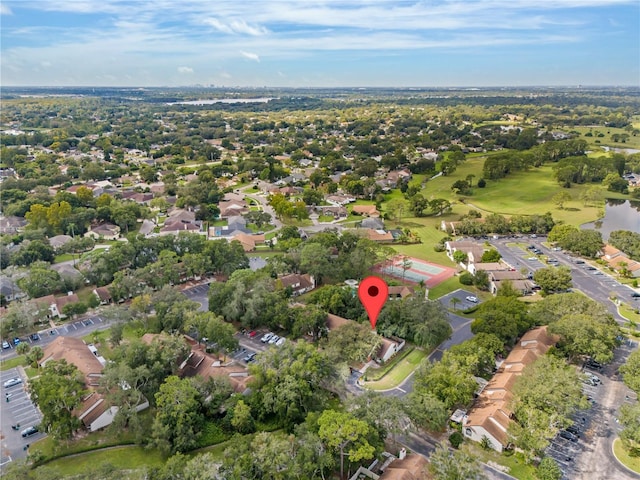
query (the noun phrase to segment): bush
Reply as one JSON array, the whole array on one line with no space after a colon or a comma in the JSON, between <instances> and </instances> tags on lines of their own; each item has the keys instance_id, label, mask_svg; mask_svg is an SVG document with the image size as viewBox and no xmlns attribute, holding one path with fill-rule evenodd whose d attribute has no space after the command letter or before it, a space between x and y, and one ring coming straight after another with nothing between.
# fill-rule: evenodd
<instances>
[{"instance_id":1,"label":"bush","mask_svg":"<svg viewBox=\"0 0 640 480\"><path fill-rule=\"evenodd\" d=\"M437 252L441 252L445 251L446 248L444 244L440 243L434 246L434 251Z\"/></svg>"},{"instance_id":2,"label":"bush","mask_svg":"<svg viewBox=\"0 0 640 480\"><path fill-rule=\"evenodd\" d=\"M482 179L479 179L477 184L478 188L484 188L486 186L486 182L484 178L480 178Z\"/></svg>"},{"instance_id":3,"label":"bush","mask_svg":"<svg viewBox=\"0 0 640 480\"><path fill-rule=\"evenodd\" d=\"M469 272L464 271L461 275L460 273L459 279L460 283L464 285L472 285L474 281L473 275Z\"/></svg>"},{"instance_id":4,"label":"bush","mask_svg":"<svg viewBox=\"0 0 640 480\"><path fill-rule=\"evenodd\" d=\"M454 448L457 450L462 443L464 439L461 433L456 431L449 436L449 441Z\"/></svg>"}]
</instances>

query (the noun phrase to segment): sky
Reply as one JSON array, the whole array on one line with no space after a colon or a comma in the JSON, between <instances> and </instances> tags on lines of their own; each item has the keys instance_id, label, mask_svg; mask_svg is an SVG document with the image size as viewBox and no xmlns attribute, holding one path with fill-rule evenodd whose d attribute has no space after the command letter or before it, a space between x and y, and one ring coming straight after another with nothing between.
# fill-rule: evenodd
<instances>
[{"instance_id":1,"label":"sky","mask_svg":"<svg viewBox=\"0 0 640 480\"><path fill-rule=\"evenodd\" d=\"M0 81L2 86L139 86L318 87L475 87L498 86L640 86L640 0L245 0L0 0Z\"/></svg>"}]
</instances>

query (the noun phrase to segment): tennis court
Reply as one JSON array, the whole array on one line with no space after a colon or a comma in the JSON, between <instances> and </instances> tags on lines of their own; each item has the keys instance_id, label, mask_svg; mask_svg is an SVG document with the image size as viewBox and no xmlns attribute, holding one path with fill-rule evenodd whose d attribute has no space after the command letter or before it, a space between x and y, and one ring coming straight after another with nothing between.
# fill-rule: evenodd
<instances>
[{"instance_id":1,"label":"tennis court","mask_svg":"<svg viewBox=\"0 0 640 480\"><path fill-rule=\"evenodd\" d=\"M418 283L423 280L426 286L431 288L455 275L456 269L427 262L410 256L406 264L402 263L405 257L399 256L392 259L390 263L381 266L379 269L382 273L411 282Z\"/></svg>"}]
</instances>

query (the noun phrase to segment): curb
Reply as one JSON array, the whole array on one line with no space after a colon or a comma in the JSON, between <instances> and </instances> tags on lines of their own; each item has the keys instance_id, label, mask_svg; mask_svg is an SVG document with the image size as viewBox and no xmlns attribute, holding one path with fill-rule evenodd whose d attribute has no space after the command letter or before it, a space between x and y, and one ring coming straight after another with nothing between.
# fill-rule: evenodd
<instances>
[{"instance_id":1,"label":"curb","mask_svg":"<svg viewBox=\"0 0 640 480\"><path fill-rule=\"evenodd\" d=\"M618 441L622 442L621 441L620 437L616 437L611 443L611 451L613 455L613 456L621 467L622 467L628 472L632 474L632 476L636 476L640 475L640 472L633 470L622 463L615 453L614 446L615 442Z\"/></svg>"}]
</instances>

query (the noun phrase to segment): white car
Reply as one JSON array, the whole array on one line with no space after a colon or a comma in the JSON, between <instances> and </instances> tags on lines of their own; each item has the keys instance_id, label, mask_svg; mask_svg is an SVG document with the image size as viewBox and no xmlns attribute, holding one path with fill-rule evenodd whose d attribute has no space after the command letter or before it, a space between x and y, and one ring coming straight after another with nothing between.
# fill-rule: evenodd
<instances>
[{"instance_id":1,"label":"white car","mask_svg":"<svg viewBox=\"0 0 640 480\"><path fill-rule=\"evenodd\" d=\"M278 335L274 335L269 339L268 343L270 344L274 344L278 341L280 337Z\"/></svg>"},{"instance_id":2,"label":"white car","mask_svg":"<svg viewBox=\"0 0 640 480\"><path fill-rule=\"evenodd\" d=\"M22 379L18 377L14 377L4 382L4 388L8 388L22 383Z\"/></svg>"},{"instance_id":3,"label":"white car","mask_svg":"<svg viewBox=\"0 0 640 480\"><path fill-rule=\"evenodd\" d=\"M283 345L285 343L286 339L285 337L280 337L278 341L274 344L279 347Z\"/></svg>"},{"instance_id":4,"label":"white car","mask_svg":"<svg viewBox=\"0 0 640 480\"><path fill-rule=\"evenodd\" d=\"M474 296L468 296L467 295L466 300L472 303L478 303L478 298Z\"/></svg>"},{"instance_id":5,"label":"white car","mask_svg":"<svg viewBox=\"0 0 640 480\"><path fill-rule=\"evenodd\" d=\"M261 342L263 343L267 343L273 336L274 334L270 332L268 333L267 333L261 338Z\"/></svg>"}]
</instances>

